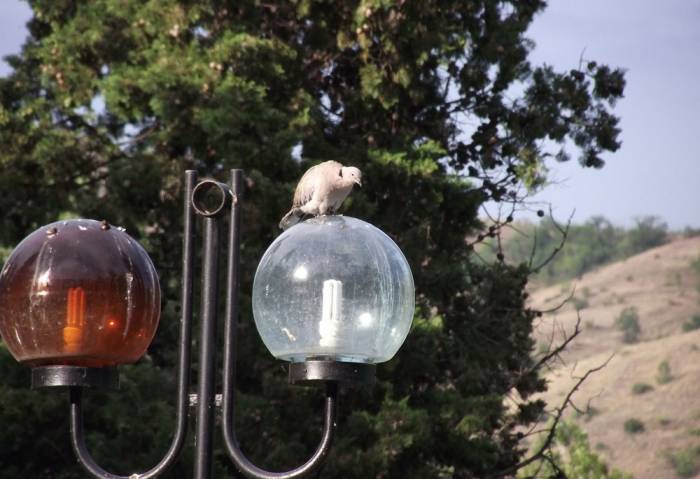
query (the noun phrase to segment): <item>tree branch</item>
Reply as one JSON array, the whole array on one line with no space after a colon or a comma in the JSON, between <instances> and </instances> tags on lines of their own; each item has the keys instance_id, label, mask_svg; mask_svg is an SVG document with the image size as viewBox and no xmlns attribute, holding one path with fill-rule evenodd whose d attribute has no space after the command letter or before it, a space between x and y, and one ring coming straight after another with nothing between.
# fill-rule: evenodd
<instances>
[{"instance_id":1,"label":"tree branch","mask_svg":"<svg viewBox=\"0 0 700 479\"><path fill-rule=\"evenodd\" d=\"M560 405L556 410L551 425L543 442L536 452L526 459L507 469L499 472L491 477L502 477L511 474L524 467L538 460L547 460L547 452L551 447L556 433L556 429L560 422L567 407L573 404L572 397L578 391L580 387L590 375L603 369L611 361L615 354L613 354L599 366L587 370L583 376L579 377Z\"/></svg>"}]
</instances>

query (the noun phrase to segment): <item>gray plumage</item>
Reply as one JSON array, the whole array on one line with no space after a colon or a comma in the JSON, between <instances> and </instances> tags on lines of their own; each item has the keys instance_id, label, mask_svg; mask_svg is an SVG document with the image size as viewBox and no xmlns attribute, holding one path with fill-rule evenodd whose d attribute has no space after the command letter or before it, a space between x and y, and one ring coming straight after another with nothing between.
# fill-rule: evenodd
<instances>
[{"instance_id":1,"label":"gray plumage","mask_svg":"<svg viewBox=\"0 0 700 479\"><path fill-rule=\"evenodd\" d=\"M307 170L296 187L291 210L283 217L279 224L280 228L284 230L292 226L307 217L331 214L335 214L352 189L354 185L362 186L362 173L357 167L345 167L337 161L327 161L316 165Z\"/></svg>"}]
</instances>

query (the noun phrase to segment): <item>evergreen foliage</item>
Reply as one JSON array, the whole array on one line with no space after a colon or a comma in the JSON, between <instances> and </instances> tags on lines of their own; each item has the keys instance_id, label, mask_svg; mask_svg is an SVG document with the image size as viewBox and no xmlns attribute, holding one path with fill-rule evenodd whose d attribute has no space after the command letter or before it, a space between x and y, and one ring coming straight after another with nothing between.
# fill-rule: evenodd
<instances>
[{"instance_id":1,"label":"evergreen foliage","mask_svg":"<svg viewBox=\"0 0 700 479\"><path fill-rule=\"evenodd\" d=\"M525 453L517 427L535 422L545 405L529 398L546 387L531 356L534 312L526 307L524 291L530 271L527 265L474 262L464 239L482 231L477 209L488 199L515 205L520 184L535 185L549 155L565 161L564 143L576 145L583 167L602 167L602 154L619 148L617 119L610 111L626 85L623 72L589 60L565 73L527 62L533 45L525 33L534 16L544 8L545 1L409 1L397 0L260 2L211 0L31 0L30 34L20 55L8 57L14 73L0 80L0 243L5 251L37 227L63 217L91 217L122 225L148 249L162 277L163 313L159 331L146 359L123 370L122 391L87 395L88 445L99 463L122 475L152 466L166 450L172 425L181 220L182 171L189 168L223 180L229 167L247 170L244 210L241 340L239 344L239 439L253 461L273 470L294 467L314 449L319 435L321 395L314 389L288 387L284 368L268 355L252 326L249 293L256 263L277 233L276 226L302 170L321 160L334 159L362 168L367 186L348 200L344 212L368 220L387 232L403 249L412 267L417 287L417 308L412 333L397 358L379 367L377 386L342 396L338 439L321 477L368 478L484 477L515 469ZM16 366L2 349L0 391L0 478L84 478L69 449L66 401L59 394L28 391L26 370ZM188 477L191 466L186 455L166 477ZM504 396L515 388L523 401L515 410L504 407ZM223 451L217 449L215 471L220 476L231 471Z\"/></svg>"}]
</instances>

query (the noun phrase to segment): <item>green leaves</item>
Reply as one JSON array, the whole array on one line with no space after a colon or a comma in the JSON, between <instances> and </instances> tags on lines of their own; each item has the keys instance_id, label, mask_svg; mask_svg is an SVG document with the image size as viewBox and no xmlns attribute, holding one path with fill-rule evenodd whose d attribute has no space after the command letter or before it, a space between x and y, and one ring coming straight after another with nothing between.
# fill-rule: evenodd
<instances>
[{"instance_id":1,"label":"green leaves","mask_svg":"<svg viewBox=\"0 0 700 479\"><path fill-rule=\"evenodd\" d=\"M382 91L384 79L382 72L378 69L376 65L369 64L364 66L360 69L360 75L363 95L379 101L382 105L387 110L397 103L398 99Z\"/></svg>"},{"instance_id":2,"label":"green leaves","mask_svg":"<svg viewBox=\"0 0 700 479\"><path fill-rule=\"evenodd\" d=\"M547 455L546 459L534 462L518 474L518 478L551 478L563 473L567 477L583 477L593 479L631 479L631 475L609 467L604 461L601 456L592 450L586 433L575 422L563 422L558 425L554 441L557 447L557 451ZM538 441L533 449L537 450L540 446Z\"/></svg>"},{"instance_id":3,"label":"green leaves","mask_svg":"<svg viewBox=\"0 0 700 479\"><path fill-rule=\"evenodd\" d=\"M412 176L422 176L429 177L437 172L440 168L440 160L445 157L446 151L436 142L431 140L427 140L411 147L408 151L393 151L377 149L369 150L368 155L371 160L384 167L399 169Z\"/></svg>"}]
</instances>

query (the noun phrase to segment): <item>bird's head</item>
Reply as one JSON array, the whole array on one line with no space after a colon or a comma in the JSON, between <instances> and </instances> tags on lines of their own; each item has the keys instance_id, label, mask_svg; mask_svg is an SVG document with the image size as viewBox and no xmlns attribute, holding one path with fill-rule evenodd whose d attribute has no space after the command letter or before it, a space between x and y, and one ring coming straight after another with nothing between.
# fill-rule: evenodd
<instances>
[{"instance_id":1,"label":"bird's head","mask_svg":"<svg viewBox=\"0 0 700 479\"><path fill-rule=\"evenodd\" d=\"M362 188L362 173L358 168L354 167L341 167L339 174L342 182L347 185L351 185L355 184Z\"/></svg>"}]
</instances>

